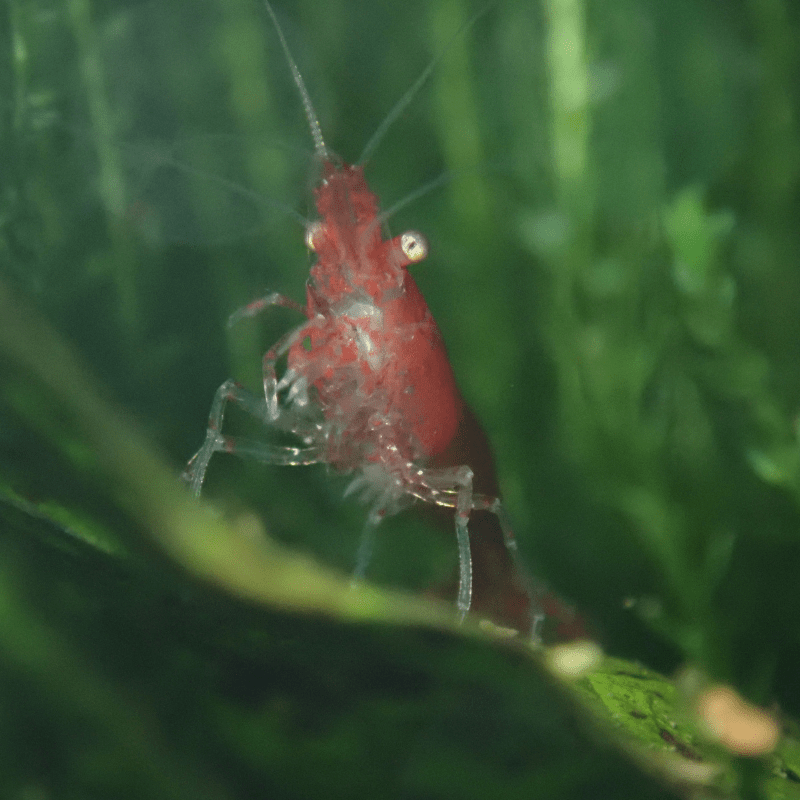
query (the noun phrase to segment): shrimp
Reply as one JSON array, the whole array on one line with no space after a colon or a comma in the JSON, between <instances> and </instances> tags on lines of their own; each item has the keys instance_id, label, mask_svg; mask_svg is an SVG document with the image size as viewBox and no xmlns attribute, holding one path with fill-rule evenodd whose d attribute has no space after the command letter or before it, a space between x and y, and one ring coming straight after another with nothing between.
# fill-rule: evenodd
<instances>
[{"instance_id":1,"label":"shrimp","mask_svg":"<svg viewBox=\"0 0 800 800\"><path fill-rule=\"evenodd\" d=\"M306 86L270 4L265 0L304 109L322 174L314 193L319 219L307 225L305 242L316 257L307 285L305 306L277 293L268 294L232 314L230 324L277 305L301 312L306 319L272 346L263 357L263 397L229 379L215 392L205 440L183 473L194 495L199 497L211 456L222 451L276 465L307 465L325 462L337 472L354 475L346 494L360 494L370 507L356 558L354 580L362 579L369 561L375 530L382 520L420 501L438 508L452 518L458 550L456 605L462 619L473 606L473 556L469 527L471 517L480 516L484 530L489 525L491 560L499 563L518 608L512 612L493 610L500 621L527 619L520 627L530 627L530 595L522 574L514 567L515 539L495 481L488 442L459 391L441 333L408 267L421 261L429 254L425 237L414 230L384 239L377 199L367 185L362 167L341 162L327 147ZM229 436L222 433L226 404L233 403L270 428L297 436L298 446L280 446L262 441ZM477 488L472 458L488 466L488 478L481 476ZM279 378L277 364L285 356L287 366ZM493 605L481 597L480 607Z\"/></svg>"}]
</instances>

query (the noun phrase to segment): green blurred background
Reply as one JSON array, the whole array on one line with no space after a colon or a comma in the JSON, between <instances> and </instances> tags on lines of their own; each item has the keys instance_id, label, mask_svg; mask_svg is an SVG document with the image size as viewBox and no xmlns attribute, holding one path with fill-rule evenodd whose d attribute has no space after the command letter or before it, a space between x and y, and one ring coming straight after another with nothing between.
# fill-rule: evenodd
<instances>
[{"instance_id":1,"label":"green blurred background","mask_svg":"<svg viewBox=\"0 0 800 800\"><path fill-rule=\"evenodd\" d=\"M667 2L548 0L536 2L308 2L276 2L275 8L312 97L329 148L354 163L381 122L434 58L433 73L370 155L366 174L386 209L443 174L447 180L391 217L389 230L419 229L430 239L431 256L412 270L444 335L459 384L488 432L525 564L583 611L608 650L668 672L688 661L761 703L780 702L791 714L800 711L798 598L800 470L797 418L800 387L799 22L797 5L779 0ZM310 262L296 213L312 219L313 147L291 75L266 15L256 0L162 0L158 2L7 0L0 11L0 276L39 309L81 354L114 402L128 411L178 471L201 442L214 389L229 376L258 389L261 354L298 319L281 308L226 331L230 312L272 289L302 301ZM276 538L345 572L351 569L365 509L340 497L347 481L320 468L270 468L220 456L212 464L207 494L230 512L253 508ZM117 508L106 508L54 457L47 456L7 395L0 411L0 476L13 489L124 527ZM420 589L450 573L456 548L413 517L392 520L381 533L368 577L382 584Z\"/></svg>"}]
</instances>

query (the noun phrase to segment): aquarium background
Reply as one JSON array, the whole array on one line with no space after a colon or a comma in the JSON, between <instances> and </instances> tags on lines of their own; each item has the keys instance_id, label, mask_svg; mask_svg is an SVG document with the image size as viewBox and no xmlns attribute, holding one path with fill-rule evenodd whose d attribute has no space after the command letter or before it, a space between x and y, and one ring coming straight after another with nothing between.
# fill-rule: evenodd
<instances>
[{"instance_id":1,"label":"aquarium background","mask_svg":"<svg viewBox=\"0 0 800 800\"><path fill-rule=\"evenodd\" d=\"M181 526L164 512L182 492L177 476L202 439L214 390L229 376L258 391L262 354L299 319L282 308L227 329L229 313L271 290L302 300L309 266L302 221L313 217L314 149L296 89L270 19L256 0L128 2L9 0L0 8L0 589L2 794L9 797L486 797L651 797L686 787L600 746L584 709L521 651L381 607L360 622L298 580L284 600L257 598L169 550L154 532ZM580 611L606 652L671 676L690 667L701 681L730 683L754 703L780 710L789 733L800 708L797 572L800 565L800 271L799 17L789 2L458 2L360 3L275 2L275 11L310 92L329 148L356 164L373 136L428 67L431 72L370 152L365 171L385 210L402 203L387 227L423 231L432 251L413 271L444 336L459 384L489 434L524 565ZM213 460L205 496L234 531L250 525L347 584L366 510L342 496L348 480L322 467L274 468L220 455ZM411 513L386 521L366 577L377 587L420 594L453 571L456 543ZM798 773L771 760L736 763L715 793L788 797ZM253 433L250 421L231 413L230 429ZM204 548L216 548L212 532L196 530ZM172 479L142 490L145 476ZM231 557L230 576L248 572Z\"/></svg>"}]
</instances>

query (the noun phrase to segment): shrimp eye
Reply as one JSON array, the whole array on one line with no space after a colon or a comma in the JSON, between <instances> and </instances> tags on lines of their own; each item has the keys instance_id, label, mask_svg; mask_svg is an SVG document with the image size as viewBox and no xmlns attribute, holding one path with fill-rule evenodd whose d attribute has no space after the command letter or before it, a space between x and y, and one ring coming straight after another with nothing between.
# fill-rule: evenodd
<instances>
[{"instance_id":1,"label":"shrimp eye","mask_svg":"<svg viewBox=\"0 0 800 800\"><path fill-rule=\"evenodd\" d=\"M400 238L400 246L403 253L410 263L416 263L426 258L428 251L428 244L426 239L421 233L414 231L409 231L402 234Z\"/></svg>"},{"instance_id":2,"label":"shrimp eye","mask_svg":"<svg viewBox=\"0 0 800 800\"><path fill-rule=\"evenodd\" d=\"M316 252L316 249L314 241L317 236L322 232L324 227L321 222L313 222L308 225L306 229L305 240L305 244L309 250Z\"/></svg>"}]
</instances>

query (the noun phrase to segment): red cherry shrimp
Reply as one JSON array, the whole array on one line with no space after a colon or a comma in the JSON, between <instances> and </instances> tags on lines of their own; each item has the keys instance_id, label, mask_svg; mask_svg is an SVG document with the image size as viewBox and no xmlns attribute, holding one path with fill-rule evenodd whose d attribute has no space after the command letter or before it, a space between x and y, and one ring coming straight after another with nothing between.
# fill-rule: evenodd
<instances>
[{"instance_id":1,"label":"red cherry shrimp","mask_svg":"<svg viewBox=\"0 0 800 800\"><path fill-rule=\"evenodd\" d=\"M453 516L459 563L456 605L463 618L473 603L473 565L469 528L472 512L489 512L500 527L506 561L517 548L504 506L496 492L485 494L475 490L473 468L467 463L449 463L446 454L452 452L466 417L472 418L457 386L441 333L409 269L428 255L428 244L422 234L412 231L384 239L377 198L367 186L362 166L343 163L328 150L306 86L270 4L265 0L307 118L322 176L314 192L319 219L307 225L305 242L316 257L307 285L305 306L278 293L268 294L231 314L229 325L277 305L301 312L306 319L274 344L263 356L263 396L254 394L233 380L224 381L214 396L205 440L184 473L194 495L200 495L211 456L222 451L277 465L327 464L338 472L354 475L346 494L359 493L370 507L356 558L354 579L360 579L368 566L375 529L383 519L419 502L450 510ZM281 446L263 441L225 435L222 431L226 404L234 403L269 428L298 437L298 446ZM385 119L365 149L368 154L432 69L432 63ZM276 366L285 356L287 365L280 377Z\"/></svg>"}]
</instances>

